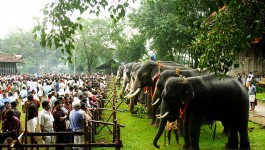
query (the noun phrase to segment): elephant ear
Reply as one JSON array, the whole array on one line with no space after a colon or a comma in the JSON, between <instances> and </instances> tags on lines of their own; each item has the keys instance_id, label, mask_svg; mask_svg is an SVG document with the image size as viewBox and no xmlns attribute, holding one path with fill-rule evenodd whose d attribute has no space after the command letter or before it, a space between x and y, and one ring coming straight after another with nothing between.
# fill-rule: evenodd
<instances>
[{"instance_id":1,"label":"elephant ear","mask_svg":"<svg viewBox=\"0 0 265 150\"><path fill-rule=\"evenodd\" d=\"M182 85L183 85L181 91L180 95L180 99L183 103L187 103L189 101L194 98L194 91L192 86L191 83L187 82L183 82Z\"/></svg>"},{"instance_id":2,"label":"elephant ear","mask_svg":"<svg viewBox=\"0 0 265 150\"><path fill-rule=\"evenodd\" d=\"M157 64L153 65L153 63L150 67L150 72L152 79L153 82L160 74L160 70L158 65Z\"/></svg>"}]
</instances>

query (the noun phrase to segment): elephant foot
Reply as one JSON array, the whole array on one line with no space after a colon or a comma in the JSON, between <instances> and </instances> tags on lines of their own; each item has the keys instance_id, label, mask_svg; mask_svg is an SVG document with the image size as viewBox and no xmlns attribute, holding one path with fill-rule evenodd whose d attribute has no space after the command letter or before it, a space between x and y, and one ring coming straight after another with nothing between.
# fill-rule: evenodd
<instances>
[{"instance_id":1,"label":"elephant foot","mask_svg":"<svg viewBox=\"0 0 265 150\"><path fill-rule=\"evenodd\" d=\"M153 125L154 125L155 121L156 120L152 120L150 124Z\"/></svg>"},{"instance_id":2,"label":"elephant foot","mask_svg":"<svg viewBox=\"0 0 265 150\"><path fill-rule=\"evenodd\" d=\"M182 147L182 150L189 150L189 148L190 146L186 144L185 143Z\"/></svg>"},{"instance_id":3,"label":"elephant foot","mask_svg":"<svg viewBox=\"0 0 265 150\"><path fill-rule=\"evenodd\" d=\"M250 150L250 142L246 142L248 143L244 143L240 144L240 150Z\"/></svg>"},{"instance_id":4,"label":"elephant foot","mask_svg":"<svg viewBox=\"0 0 265 150\"><path fill-rule=\"evenodd\" d=\"M131 101L127 100L125 102L128 106L130 102Z\"/></svg>"},{"instance_id":5,"label":"elephant foot","mask_svg":"<svg viewBox=\"0 0 265 150\"><path fill-rule=\"evenodd\" d=\"M136 114L138 113L138 108L135 110L130 110L131 114L135 115Z\"/></svg>"},{"instance_id":6,"label":"elephant foot","mask_svg":"<svg viewBox=\"0 0 265 150\"><path fill-rule=\"evenodd\" d=\"M227 143L225 146L225 149L228 150L233 150L238 149L238 145L236 144Z\"/></svg>"},{"instance_id":7,"label":"elephant foot","mask_svg":"<svg viewBox=\"0 0 265 150\"><path fill-rule=\"evenodd\" d=\"M228 135L228 130L224 129L223 132L223 134Z\"/></svg>"}]
</instances>

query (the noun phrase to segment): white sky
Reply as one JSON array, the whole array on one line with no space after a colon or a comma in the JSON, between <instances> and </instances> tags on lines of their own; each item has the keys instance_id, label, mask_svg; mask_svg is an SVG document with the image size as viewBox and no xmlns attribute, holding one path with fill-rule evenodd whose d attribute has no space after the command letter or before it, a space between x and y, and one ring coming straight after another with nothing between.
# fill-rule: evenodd
<instances>
[{"instance_id":1,"label":"white sky","mask_svg":"<svg viewBox=\"0 0 265 150\"><path fill-rule=\"evenodd\" d=\"M45 4L46 4L52 1L50 0L0 0L0 38L3 38L9 31L14 30L18 27L23 29L28 30L33 28L36 21L32 18L35 17L43 15L41 14L40 9L44 8ZM135 3L129 6L139 7L139 0L137 5L137 3ZM118 0L109 0L110 4L115 4L114 2Z\"/></svg>"},{"instance_id":2,"label":"white sky","mask_svg":"<svg viewBox=\"0 0 265 150\"><path fill-rule=\"evenodd\" d=\"M41 14L40 9L44 7L44 5L50 1L51 0L0 0L0 38L7 34L10 30L15 29L16 29L16 27L22 28L27 30L33 28L34 26L35 21L34 21L33 17L42 15Z\"/></svg>"}]
</instances>

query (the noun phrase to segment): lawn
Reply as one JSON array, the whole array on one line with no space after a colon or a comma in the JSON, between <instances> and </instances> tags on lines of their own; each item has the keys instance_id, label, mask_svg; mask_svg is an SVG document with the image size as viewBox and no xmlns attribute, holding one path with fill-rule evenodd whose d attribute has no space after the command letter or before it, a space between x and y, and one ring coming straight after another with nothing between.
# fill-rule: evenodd
<instances>
[{"instance_id":1,"label":"lawn","mask_svg":"<svg viewBox=\"0 0 265 150\"><path fill-rule=\"evenodd\" d=\"M123 141L123 150L137 150L135 149L144 150L153 150L157 149L152 144L154 136L156 135L157 129L156 127L150 125L150 119L147 119L146 114L140 114L136 116L132 115L128 110L128 106L124 103L120 107L118 113L118 123L126 126L121 129L121 137ZM216 136L213 142L213 132L209 125L203 125L201 129L200 146L201 150L211 150L224 149L224 146L227 140L227 136L222 133L223 128L220 122L217 122L216 131ZM251 144L251 149L255 150L264 149L265 147L264 138L265 140L265 129L261 129L261 126L252 122L249 122L249 127L254 127L253 131L249 133L250 140ZM174 138L174 134L172 131L171 140L171 145L164 145L164 136L163 134L158 142L158 146L159 144L161 150L172 150L181 149L183 142L183 137L180 137L178 146ZM107 134L100 134L102 135L97 135L97 139L106 139ZM105 112L104 115L109 116L108 113L110 112ZM109 149L108 147L104 149ZM104 148L97 148L100 149Z\"/></svg>"},{"instance_id":2,"label":"lawn","mask_svg":"<svg viewBox=\"0 0 265 150\"><path fill-rule=\"evenodd\" d=\"M264 104L265 104L265 92L261 93L257 93L256 96L257 100L258 100Z\"/></svg>"}]
</instances>

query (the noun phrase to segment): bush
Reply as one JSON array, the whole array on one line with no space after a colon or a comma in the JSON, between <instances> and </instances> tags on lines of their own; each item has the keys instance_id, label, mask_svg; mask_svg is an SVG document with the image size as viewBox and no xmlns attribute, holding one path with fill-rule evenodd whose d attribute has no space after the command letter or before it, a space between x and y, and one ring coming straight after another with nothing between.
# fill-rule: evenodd
<instances>
[{"instance_id":1,"label":"bush","mask_svg":"<svg viewBox=\"0 0 265 150\"><path fill-rule=\"evenodd\" d=\"M257 84L255 84L256 88L256 92L258 93L262 93L265 92L265 88L264 88Z\"/></svg>"}]
</instances>

